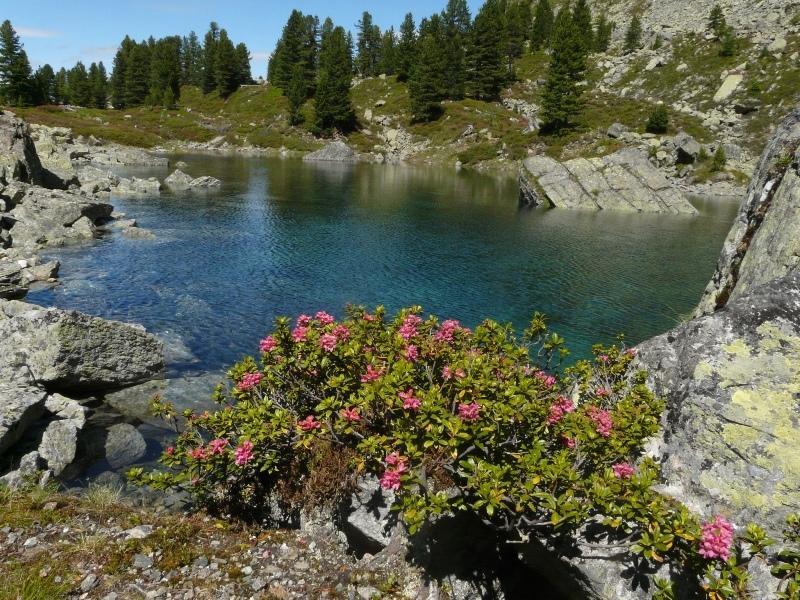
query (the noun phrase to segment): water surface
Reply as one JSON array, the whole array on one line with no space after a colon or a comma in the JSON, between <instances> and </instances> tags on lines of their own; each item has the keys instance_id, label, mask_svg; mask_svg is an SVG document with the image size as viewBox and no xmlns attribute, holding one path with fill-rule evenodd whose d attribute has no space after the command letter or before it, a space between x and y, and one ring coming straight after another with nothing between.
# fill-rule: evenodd
<instances>
[{"instance_id":1,"label":"water surface","mask_svg":"<svg viewBox=\"0 0 800 600\"><path fill-rule=\"evenodd\" d=\"M81 310L104 317L141 323L168 341L171 377L218 371L254 350L275 317L325 309L339 315L346 304L384 305L391 310L413 304L473 326L486 316L524 328L534 310L548 313L552 327L566 338L574 356L585 356L593 343L610 341L623 332L632 344L665 331L694 306L713 271L721 245L737 209L735 202L698 202L699 217L519 209L516 181L445 169L403 166L306 164L296 160L235 157L182 156L191 175L210 174L224 181L223 189L206 195L163 195L153 198L111 198L115 207L155 233L155 241L131 240L115 234L88 246L49 252L63 262L60 287L31 293L30 301ZM147 171L163 178L168 171Z\"/></svg>"}]
</instances>

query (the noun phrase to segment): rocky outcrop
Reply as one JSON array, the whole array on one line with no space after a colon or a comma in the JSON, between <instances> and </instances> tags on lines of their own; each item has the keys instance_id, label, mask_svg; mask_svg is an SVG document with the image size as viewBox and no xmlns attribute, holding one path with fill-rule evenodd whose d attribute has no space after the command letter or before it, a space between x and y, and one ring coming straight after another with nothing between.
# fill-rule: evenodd
<instances>
[{"instance_id":1,"label":"rocky outcrop","mask_svg":"<svg viewBox=\"0 0 800 600\"><path fill-rule=\"evenodd\" d=\"M681 192L671 187L666 178L638 151L626 149L601 158L577 158L562 163L543 155L534 156L524 160L520 175L521 202L530 205L546 204L555 208L598 210L614 210L632 212L659 212L677 214L696 214L696 210Z\"/></svg>"},{"instance_id":2,"label":"rocky outcrop","mask_svg":"<svg viewBox=\"0 0 800 600\"><path fill-rule=\"evenodd\" d=\"M161 184L154 176L146 179L135 177L129 178L121 178L114 189L117 194L126 195L160 195Z\"/></svg>"},{"instance_id":3,"label":"rocky outcrop","mask_svg":"<svg viewBox=\"0 0 800 600\"><path fill-rule=\"evenodd\" d=\"M355 162L357 158L355 151L342 141L334 141L323 148L314 152L308 154L303 157L304 161L312 162L315 161L338 162Z\"/></svg>"},{"instance_id":4,"label":"rocky outcrop","mask_svg":"<svg viewBox=\"0 0 800 600\"><path fill-rule=\"evenodd\" d=\"M164 180L164 185L174 191L197 191L217 188L221 186L221 181L213 177L205 176L194 178L179 169L177 169Z\"/></svg>"},{"instance_id":5,"label":"rocky outcrop","mask_svg":"<svg viewBox=\"0 0 800 600\"><path fill-rule=\"evenodd\" d=\"M0 111L0 181L7 183L18 181L40 185L45 184L45 175L27 124L10 113Z\"/></svg>"},{"instance_id":6,"label":"rocky outcrop","mask_svg":"<svg viewBox=\"0 0 800 600\"><path fill-rule=\"evenodd\" d=\"M800 227L800 109L794 110L777 129L764 152L733 226L725 241L716 271L707 287L694 316L708 314L741 296L754 287L789 274L800 269L800 236L796 235Z\"/></svg>"}]
</instances>

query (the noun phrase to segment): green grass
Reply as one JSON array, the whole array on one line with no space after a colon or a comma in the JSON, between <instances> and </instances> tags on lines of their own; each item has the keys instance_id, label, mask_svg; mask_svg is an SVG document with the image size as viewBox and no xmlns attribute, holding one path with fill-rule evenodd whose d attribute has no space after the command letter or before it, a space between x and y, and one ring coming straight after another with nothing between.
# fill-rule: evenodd
<instances>
[{"instance_id":1,"label":"green grass","mask_svg":"<svg viewBox=\"0 0 800 600\"><path fill-rule=\"evenodd\" d=\"M68 597L73 588L74 574L49 562L45 557L28 562L18 561L17 560L5 561L0 565L0 576L3 582L0 586L0 600L56 600ZM56 577L60 577L60 582L56 581ZM41 575L47 573L46 577Z\"/></svg>"}]
</instances>

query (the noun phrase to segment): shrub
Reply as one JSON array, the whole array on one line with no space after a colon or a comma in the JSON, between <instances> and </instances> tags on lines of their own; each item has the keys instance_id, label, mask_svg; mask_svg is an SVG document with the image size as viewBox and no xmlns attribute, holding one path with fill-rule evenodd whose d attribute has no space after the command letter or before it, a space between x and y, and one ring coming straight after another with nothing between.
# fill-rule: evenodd
<instances>
[{"instance_id":1,"label":"shrub","mask_svg":"<svg viewBox=\"0 0 800 600\"><path fill-rule=\"evenodd\" d=\"M667 109L664 104L658 104L650 114L647 122L645 128L647 132L657 134L666 133L669 123L669 117Z\"/></svg>"},{"instance_id":2,"label":"shrub","mask_svg":"<svg viewBox=\"0 0 800 600\"><path fill-rule=\"evenodd\" d=\"M724 170L726 165L727 159L725 151L723 145L719 144L713 156L710 168L712 172L719 172Z\"/></svg>"},{"instance_id":3,"label":"shrub","mask_svg":"<svg viewBox=\"0 0 800 600\"><path fill-rule=\"evenodd\" d=\"M386 492L393 492L393 504L412 533L435 516L471 510L510 538L548 531L575 531L589 520L605 528L605 539L653 565L669 559L687 567L710 598L744 597L747 575L741 543L755 556L769 543L763 531L752 525L737 542L731 525L721 516L703 524L684 507L652 490L660 478L657 463L641 456L645 441L657 432L663 404L645 385L646 374L631 367L636 353L621 346L594 346L594 358L562 369L567 352L562 338L548 331L543 316L536 314L520 339L509 326L486 320L472 331L455 321L424 317L419 307L402 310L392 319L379 307L373 314L352 306L340 323L325 312L300 316L294 324L282 317L260 344L260 359L246 358L228 371L230 382L214 392L220 410L198 414L185 411L186 427L160 458L165 469L148 473L137 467L128 474L133 480L160 488L180 487L189 490L201 504L213 510L252 519L268 515L276 505L291 510L334 503L348 494L357 478L375 477ZM782 575L800 580L798 558L787 554L780 566ZM176 423L178 416L171 404L155 399L154 412ZM670 598L670 582L657 581L659 598Z\"/></svg>"},{"instance_id":4,"label":"shrub","mask_svg":"<svg viewBox=\"0 0 800 600\"><path fill-rule=\"evenodd\" d=\"M491 142L482 142L474 145L458 154L458 159L462 164L467 165L493 159L497 157L497 152L498 148L496 144Z\"/></svg>"}]
</instances>

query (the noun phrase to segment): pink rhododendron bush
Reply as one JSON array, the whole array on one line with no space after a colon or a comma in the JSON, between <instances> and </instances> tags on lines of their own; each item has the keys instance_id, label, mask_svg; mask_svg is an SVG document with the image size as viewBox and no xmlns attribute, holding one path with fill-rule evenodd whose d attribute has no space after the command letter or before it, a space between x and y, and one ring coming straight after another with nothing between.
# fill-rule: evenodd
<instances>
[{"instance_id":1,"label":"pink rhododendron bush","mask_svg":"<svg viewBox=\"0 0 800 600\"><path fill-rule=\"evenodd\" d=\"M380 307L372 313L353 306L341 322L324 312L276 321L275 329L260 342L260 358L246 358L229 371L230 384L217 388L218 411L186 415L182 433L161 458L164 469L149 472L133 469L132 478L157 488L186 488L206 508L246 518L259 518L280 506L289 511L335 503L349 496L359 478L374 476L386 492L393 492L394 506L412 534L434 516L470 510L517 540L531 535L577 531L590 520L605 526L608 541L655 565L670 560L692 575L709 598L746 597L748 558L762 551L769 541L757 526L738 532L721 515L704 524L683 507L651 490L660 475L655 461L642 457L644 443L658 431L663 404L645 385L646 374L632 369L635 352L620 346L595 347L595 358L563 369L564 341L548 331L543 317L537 314L519 339L509 326L486 320L472 331L455 321L425 317L419 307L403 310L391 319ZM157 399L154 404L159 415L178 421L173 407ZM655 581L661 598L671 598L670 582Z\"/></svg>"}]
</instances>

